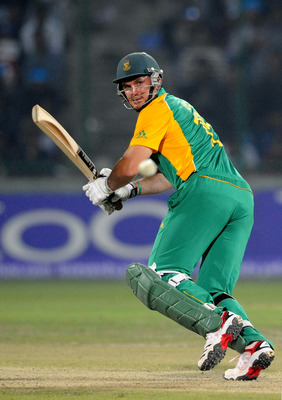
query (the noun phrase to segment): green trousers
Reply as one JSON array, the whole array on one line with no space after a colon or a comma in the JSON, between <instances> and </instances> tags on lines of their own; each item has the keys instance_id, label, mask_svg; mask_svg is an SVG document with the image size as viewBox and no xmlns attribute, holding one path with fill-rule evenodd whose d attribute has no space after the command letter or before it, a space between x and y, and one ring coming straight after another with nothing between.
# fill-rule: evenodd
<instances>
[{"instance_id":1,"label":"green trousers","mask_svg":"<svg viewBox=\"0 0 282 400\"><path fill-rule=\"evenodd\" d=\"M149 261L149 265L156 264L156 271L171 271L184 272L191 276L198 263L201 262L196 282L189 280L182 281L177 288L194 300L201 303L212 303L218 306L217 312L221 313L222 307L242 316L244 321L249 321L247 314L237 300L232 297L233 290L239 277L242 262L246 247L253 225L254 203L253 194L247 182L243 180L231 180L223 176L210 175L195 173L168 200L169 210L161 225L155 241ZM254 327L246 327L241 333L247 344L255 340L267 340ZM173 274L164 274L163 279L167 281Z\"/></svg>"}]
</instances>

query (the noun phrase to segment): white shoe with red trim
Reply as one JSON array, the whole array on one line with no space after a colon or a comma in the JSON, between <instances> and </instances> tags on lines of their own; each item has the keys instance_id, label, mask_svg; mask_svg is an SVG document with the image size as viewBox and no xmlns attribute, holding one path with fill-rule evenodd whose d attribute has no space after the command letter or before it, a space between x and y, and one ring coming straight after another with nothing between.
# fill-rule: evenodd
<instances>
[{"instance_id":1,"label":"white shoe with red trim","mask_svg":"<svg viewBox=\"0 0 282 400\"><path fill-rule=\"evenodd\" d=\"M224 374L224 379L229 380L253 380L257 379L261 371L262 370L268 368L275 357L275 353L271 346L265 341L256 341L246 346L245 350L239 357L238 363L234 369L228 369Z\"/></svg>"},{"instance_id":2,"label":"white shoe with red trim","mask_svg":"<svg viewBox=\"0 0 282 400\"><path fill-rule=\"evenodd\" d=\"M209 370L213 368L220 363L220 362L224 357L229 343L236 339L239 335L243 325L242 322L242 318L238 315L235 314L228 311L225 311L222 316L222 323L221 327L218 331L209 333L205 336L207 340L204 349L204 351L198 363L199 369L203 371Z\"/></svg>"}]
</instances>

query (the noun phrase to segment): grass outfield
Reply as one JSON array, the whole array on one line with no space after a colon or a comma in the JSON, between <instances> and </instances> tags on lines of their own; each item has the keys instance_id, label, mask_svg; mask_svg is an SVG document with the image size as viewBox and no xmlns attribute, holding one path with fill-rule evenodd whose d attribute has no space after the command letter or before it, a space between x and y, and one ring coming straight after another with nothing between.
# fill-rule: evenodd
<instances>
[{"instance_id":1,"label":"grass outfield","mask_svg":"<svg viewBox=\"0 0 282 400\"><path fill-rule=\"evenodd\" d=\"M0 400L90 399L108 400L115 399L137 400L220 399L228 400L245 399L281 400L282 381L281 377L282 363L281 359L282 317L281 286L282 280L261 282L240 281L234 294L245 308L256 327L276 344L276 358L271 367L263 372L257 381L247 382L227 382L222 377L224 370L231 367L229 360L237 355L230 349L225 359L211 372L199 372L197 362L203 350L204 340L156 312L150 311L138 301L126 284L121 282L26 281L14 282L0 282Z\"/></svg>"}]
</instances>

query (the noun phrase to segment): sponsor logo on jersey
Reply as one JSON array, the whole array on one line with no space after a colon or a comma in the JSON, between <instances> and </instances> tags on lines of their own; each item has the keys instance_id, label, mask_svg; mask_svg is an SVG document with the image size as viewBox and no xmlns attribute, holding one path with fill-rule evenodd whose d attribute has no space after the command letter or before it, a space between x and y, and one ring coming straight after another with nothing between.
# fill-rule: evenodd
<instances>
[{"instance_id":1,"label":"sponsor logo on jersey","mask_svg":"<svg viewBox=\"0 0 282 400\"><path fill-rule=\"evenodd\" d=\"M125 60L123 70L126 71L130 70L131 68L131 66L129 60Z\"/></svg>"},{"instance_id":2,"label":"sponsor logo on jersey","mask_svg":"<svg viewBox=\"0 0 282 400\"><path fill-rule=\"evenodd\" d=\"M140 138L144 139L148 139L147 138L145 131L144 130L140 132L136 135L136 139L142 139Z\"/></svg>"}]
</instances>

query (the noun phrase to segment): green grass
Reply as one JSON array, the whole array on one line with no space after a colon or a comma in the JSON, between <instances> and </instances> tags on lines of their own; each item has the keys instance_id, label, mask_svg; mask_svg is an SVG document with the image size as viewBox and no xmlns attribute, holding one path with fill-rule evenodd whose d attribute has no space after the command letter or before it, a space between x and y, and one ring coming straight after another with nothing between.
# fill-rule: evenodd
<instances>
[{"instance_id":1,"label":"green grass","mask_svg":"<svg viewBox=\"0 0 282 400\"><path fill-rule=\"evenodd\" d=\"M281 399L281 352L282 322L281 281L240 281L234 294L244 307L255 326L276 345L276 358L271 368L263 372L256 382L227 382L222 379L223 370L231 367L228 360L236 355L232 350L219 366L208 373L201 373L197 368L197 361L203 349L204 340L156 312L150 311L138 301L124 282L62 281L0 281L0 400L54 399L137 399L170 400L187 399Z\"/></svg>"}]
</instances>

